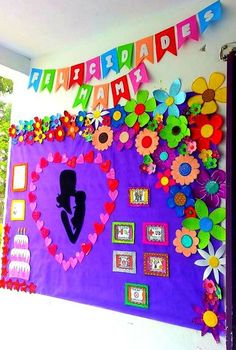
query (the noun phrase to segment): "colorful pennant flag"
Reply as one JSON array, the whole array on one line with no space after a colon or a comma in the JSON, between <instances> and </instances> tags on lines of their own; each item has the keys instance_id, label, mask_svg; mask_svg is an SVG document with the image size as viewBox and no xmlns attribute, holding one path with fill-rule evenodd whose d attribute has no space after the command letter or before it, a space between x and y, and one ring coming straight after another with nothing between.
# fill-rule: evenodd
<instances>
[{"instance_id":1,"label":"colorful pennant flag","mask_svg":"<svg viewBox=\"0 0 236 350\"><path fill-rule=\"evenodd\" d=\"M81 86L80 86L77 93L76 97L74 101L73 108L78 106L81 105L84 110L85 110L87 106L90 99L91 94L93 89L93 86L85 84Z\"/></svg>"},{"instance_id":2,"label":"colorful pennant flag","mask_svg":"<svg viewBox=\"0 0 236 350\"><path fill-rule=\"evenodd\" d=\"M32 87L35 91L36 93L39 87L42 74L43 74L43 70L41 69L36 68L32 68L31 73L29 79L28 89Z\"/></svg>"},{"instance_id":3,"label":"colorful pennant flag","mask_svg":"<svg viewBox=\"0 0 236 350\"><path fill-rule=\"evenodd\" d=\"M198 16L200 28L200 33L203 33L209 25L213 22L215 22L221 19L222 15L222 7L220 1L216 1L216 2L207 7L198 13Z\"/></svg>"},{"instance_id":4,"label":"colorful pennant flag","mask_svg":"<svg viewBox=\"0 0 236 350\"><path fill-rule=\"evenodd\" d=\"M178 41L178 50L188 39L192 39L198 41L199 39L199 30L197 21L197 17L195 15L181 22L176 25Z\"/></svg>"},{"instance_id":5,"label":"colorful pennant flag","mask_svg":"<svg viewBox=\"0 0 236 350\"><path fill-rule=\"evenodd\" d=\"M104 84L102 85L94 86L93 99L92 108L94 109L99 105L103 106L104 109L107 109L108 107L108 98L109 84Z\"/></svg>"},{"instance_id":6,"label":"colorful pennant flag","mask_svg":"<svg viewBox=\"0 0 236 350\"><path fill-rule=\"evenodd\" d=\"M156 34L155 36L156 48L157 62L159 62L167 51L168 51L174 55L177 56L177 50L175 36L175 26L171 27L162 31L162 32Z\"/></svg>"},{"instance_id":7,"label":"colorful pennant flag","mask_svg":"<svg viewBox=\"0 0 236 350\"><path fill-rule=\"evenodd\" d=\"M54 69L47 69L49 70L44 70L44 74L43 75L41 84L40 89L40 91L42 91L46 89L50 92L52 91L53 87L53 85L55 77L56 70Z\"/></svg>"},{"instance_id":8,"label":"colorful pennant flag","mask_svg":"<svg viewBox=\"0 0 236 350\"><path fill-rule=\"evenodd\" d=\"M119 73L119 65L118 60L117 49L115 48L101 55L101 61L103 78L105 78L111 70L116 71L114 72Z\"/></svg>"},{"instance_id":9,"label":"colorful pennant flag","mask_svg":"<svg viewBox=\"0 0 236 350\"><path fill-rule=\"evenodd\" d=\"M134 68L129 74L129 78L130 78L134 93L136 94L142 84L145 83L149 82L149 78L147 72L146 67L144 63L141 63L138 67Z\"/></svg>"},{"instance_id":10,"label":"colorful pennant flag","mask_svg":"<svg viewBox=\"0 0 236 350\"><path fill-rule=\"evenodd\" d=\"M60 68L62 69L58 69L56 74L55 91L56 91L62 87L63 86L66 91L68 89L69 77L69 68Z\"/></svg>"},{"instance_id":11,"label":"colorful pennant flag","mask_svg":"<svg viewBox=\"0 0 236 350\"><path fill-rule=\"evenodd\" d=\"M151 37L147 37L136 42L136 56L135 63L136 61L136 66L138 66L140 62L144 61L142 60L147 60L152 63L154 63L153 43L153 36L149 36Z\"/></svg>"},{"instance_id":12,"label":"colorful pennant flag","mask_svg":"<svg viewBox=\"0 0 236 350\"><path fill-rule=\"evenodd\" d=\"M85 80L86 84L88 82L94 77L98 80L102 79L101 78L101 73L100 60L100 56L97 57L87 61L86 64L86 76Z\"/></svg>"},{"instance_id":13,"label":"colorful pennant flag","mask_svg":"<svg viewBox=\"0 0 236 350\"><path fill-rule=\"evenodd\" d=\"M127 76L125 75L121 77L112 82L111 83L111 87L113 98L113 102L115 107L119 102L122 97L123 98L127 100L130 100L131 97L130 96L129 86L127 78Z\"/></svg>"},{"instance_id":14,"label":"colorful pennant flag","mask_svg":"<svg viewBox=\"0 0 236 350\"><path fill-rule=\"evenodd\" d=\"M120 70L125 66L129 69L132 67L133 63L133 52L134 44L132 43L118 47L117 50L118 58L119 70Z\"/></svg>"},{"instance_id":15,"label":"colorful pennant flag","mask_svg":"<svg viewBox=\"0 0 236 350\"><path fill-rule=\"evenodd\" d=\"M72 86L77 85L82 85L84 80L84 63L80 63L75 65L70 68L70 73L69 90Z\"/></svg>"}]
</instances>

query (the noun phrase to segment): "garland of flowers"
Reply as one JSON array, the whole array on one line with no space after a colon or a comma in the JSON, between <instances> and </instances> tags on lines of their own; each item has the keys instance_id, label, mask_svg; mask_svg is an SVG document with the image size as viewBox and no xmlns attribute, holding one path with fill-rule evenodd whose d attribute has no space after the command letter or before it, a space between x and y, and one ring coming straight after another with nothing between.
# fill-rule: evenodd
<instances>
[{"instance_id":1,"label":"garland of flowers","mask_svg":"<svg viewBox=\"0 0 236 350\"><path fill-rule=\"evenodd\" d=\"M219 334L224 328L225 314L218 311L222 298L219 273L225 274L224 243L226 234L225 228L220 225L225 220L226 210L221 207L221 202L226 196L226 176L223 170L217 169L220 156L218 146L223 138L223 117L217 113L217 102L226 102L226 87L222 87L225 79L223 74L215 72L211 74L208 82L202 77L197 78L192 85L191 97L181 90L181 83L178 78L172 83L168 93L163 90L155 90L150 98L148 91L142 90L138 91L136 98L126 102L125 106L118 105L113 108L105 110L98 109L90 112L79 111L77 115L72 115L67 112L50 116L46 116L42 119L36 117L30 121L20 121L18 125L10 125L9 134L14 145L39 143L56 141L61 142L67 137L74 139L78 135L82 136L98 150L102 151L108 149L114 141L118 152L135 146L139 154L143 157L143 161L140 165L140 171L150 175L156 173L156 189L163 189L167 196L167 205L175 211L177 216L183 218L182 227L176 231L176 236L173 243L177 252L187 257L197 253L203 258L195 261L196 266L206 267L203 276L203 287L204 291L203 308L197 306L193 309L199 314L193 321L202 326L202 336L209 330L218 343ZM212 243L221 244L219 248L215 251ZM215 281L207 279L211 274Z\"/></svg>"}]
</instances>

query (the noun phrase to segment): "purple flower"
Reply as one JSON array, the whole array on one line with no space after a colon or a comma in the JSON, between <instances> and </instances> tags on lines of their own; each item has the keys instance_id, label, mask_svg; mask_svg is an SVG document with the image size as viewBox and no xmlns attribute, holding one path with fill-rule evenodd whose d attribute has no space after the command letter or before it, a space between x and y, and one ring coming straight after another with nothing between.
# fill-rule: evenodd
<instances>
[{"instance_id":1,"label":"purple flower","mask_svg":"<svg viewBox=\"0 0 236 350\"><path fill-rule=\"evenodd\" d=\"M171 167L171 165L173 161L176 157L176 153L175 153L174 149L170 149L167 145L162 145L164 146L158 146L158 147L152 155L153 158L159 169L164 170Z\"/></svg>"},{"instance_id":2,"label":"purple flower","mask_svg":"<svg viewBox=\"0 0 236 350\"><path fill-rule=\"evenodd\" d=\"M132 128L127 127L129 126L123 125L119 131L115 133L114 139L117 143L117 150L120 151L125 147L126 149L130 149L133 145L133 138L135 134L135 130Z\"/></svg>"},{"instance_id":3,"label":"purple flower","mask_svg":"<svg viewBox=\"0 0 236 350\"><path fill-rule=\"evenodd\" d=\"M203 200L210 207L215 208L219 206L221 201L221 198L226 198L226 175L224 171L222 170L215 170L211 175L209 174L204 170L202 170L196 180L196 185L198 186L194 189L194 193L196 197Z\"/></svg>"}]
</instances>

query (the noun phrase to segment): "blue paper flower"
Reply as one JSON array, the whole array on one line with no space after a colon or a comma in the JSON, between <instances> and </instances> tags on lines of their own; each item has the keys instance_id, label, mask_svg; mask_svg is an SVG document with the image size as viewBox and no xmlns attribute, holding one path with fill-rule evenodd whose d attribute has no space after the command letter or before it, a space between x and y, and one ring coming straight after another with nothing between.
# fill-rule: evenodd
<instances>
[{"instance_id":1,"label":"blue paper flower","mask_svg":"<svg viewBox=\"0 0 236 350\"><path fill-rule=\"evenodd\" d=\"M85 118L86 118L87 113L84 111L79 111L79 112L76 117L76 125L80 127L83 126Z\"/></svg>"},{"instance_id":2,"label":"blue paper flower","mask_svg":"<svg viewBox=\"0 0 236 350\"><path fill-rule=\"evenodd\" d=\"M53 115L50 117L51 121L51 127L54 129L61 125L60 116L61 118L61 116L58 112L56 115Z\"/></svg>"},{"instance_id":3,"label":"blue paper flower","mask_svg":"<svg viewBox=\"0 0 236 350\"><path fill-rule=\"evenodd\" d=\"M25 121L20 120L18 125L17 126L17 135L20 134L21 134L25 132Z\"/></svg>"},{"instance_id":4,"label":"blue paper flower","mask_svg":"<svg viewBox=\"0 0 236 350\"><path fill-rule=\"evenodd\" d=\"M28 131L33 131L34 129L33 123L34 125L34 120L29 120L31 121L25 121L25 126L24 127L25 131L30 132Z\"/></svg>"},{"instance_id":5,"label":"blue paper flower","mask_svg":"<svg viewBox=\"0 0 236 350\"><path fill-rule=\"evenodd\" d=\"M194 206L195 202L192 197L191 193L191 189L190 186L183 186L175 185L170 188L170 196L168 199L167 203L170 209L171 208L175 208L176 213L178 217L180 217L184 216L184 209L190 206Z\"/></svg>"},{"instance_id":6,"label":"blue paper flower","mask_svg":"<svg viewBox=\"0 0 236 350\"><path fill-rule=\"evenodd\" d=\"M181 104L185 101L186 97L186 93L182 91L180 91L181 89L181 82L179 79L175 79L171 85L169 91L169 95L166 91L162 90L154 90L153 94L158 103L159 102L160 102L153 112L153 115L159 114L163 115L167 110L168 108L168 115L177 116L177 118L180 114L179 110L177 106Z\"/></svg>"},{"instance_id":7,"label":"blue paper flower","mask_svg":"<svg viewBox=\"0 0 236 350\"><path fill-rule=\"evenodd\" d=\"M126 113L123 106L118 105L111 109L110 109L109 113L111 120L111 124L114 128L118 128L120 126L124 124L125 116L126 118Z\"/></svg>"}]
</instances>

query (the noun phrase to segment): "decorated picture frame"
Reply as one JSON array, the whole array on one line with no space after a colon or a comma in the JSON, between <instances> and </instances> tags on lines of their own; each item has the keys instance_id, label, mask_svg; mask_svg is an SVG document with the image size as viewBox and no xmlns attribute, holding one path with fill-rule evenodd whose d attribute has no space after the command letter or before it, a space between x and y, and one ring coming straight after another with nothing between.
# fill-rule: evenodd
<instances>
[{"instance_id":1,"label":"decorated picture frame","mask_svg":"<svg viewBox=\"0 0 236 350\"><path fill-rule=\"evenodd\" d=\"M14 164L12 168L12 177L11 188L12 192L23 192L27 190L28 170L28 163L22 163L18 164Z\"/></svg>"},{"instance_id":2,"label":"decorated picture frame","mask_svg":"<svg viewBox=\"0 0 236 350\"><path fill-rule=\"evenodd\" d=\"M143 225L143 243L145 244L160 245L167 246L169 243L168 225L167 223L157 222L144 222Z\"/></svg>"},{"instance_id":3,"label":"decorated picture frame","mask_svg":"<svg viewBox=\"0 0 236 350\"><path fill-rule=\"evenodd\" d=\"M148 285L142 284L126 283L125 286L125 305L133 306L143 308L149 308L149 290Z\"/></svg>"},{"instance_id":4,"label":"decorated picture frame","mask_svg":"<svg viewBox=\"0 0 236 350\"><path fill-rule=\"evenodd\" d=\"M144 253L144 273L145 275L154 276L165 277L169 277L169 255L165 253Z\"/></svg>"},{"instance_id":5,"label":"decorated picture frame","mask_svg":"<svg viewBox=\"0 0 236 350\"><path fill-rule=\"evenodd\" d=\"M113 271L116 272L120 272L136 274L136 252L126 251L118 251L114 250L113 253Z\"/></svg>"},{"instance_id":6,"label":"decorated picture frame","mask_svg":"<svg viewBox=\"0 0 236 350\"><path fill-rule=\"evenodd\" d=\"M135 232L135 224L132 222L112 222L112 242L114 243L133 244L134 244L134 242L135 236L134 238Z\"/></svg>"},{"instance_id":7,"label":"decorated picture frame","mask_svg":"<svg viewBox=\"0 0 236 350\"><path fill-rule=\"evenodd\" d=\"M25 219L25 200L12 200L11 203L10 217L11 221L24 221Z\"/></svg>"},{"instance_id":8,"label":"decorated picture frame","mask_svg":"<svg viewBox=\"0 0 236 350\"><path fill-rule=\"evenodd\" d=\"M150 189L147 187L131 187L133 188L129 188L129 205L133 207L143 207L150 206Z\"/></svg>"}]
</instances>

